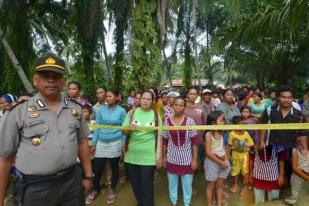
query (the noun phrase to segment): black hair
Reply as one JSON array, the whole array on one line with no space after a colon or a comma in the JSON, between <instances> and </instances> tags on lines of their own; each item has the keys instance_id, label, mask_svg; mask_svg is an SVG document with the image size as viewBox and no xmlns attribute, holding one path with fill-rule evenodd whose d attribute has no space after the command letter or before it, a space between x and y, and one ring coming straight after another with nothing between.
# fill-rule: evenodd
<instances>
[{"instance_id":1,"label":"black hair","mask_svg":"<svg viewBox=\"0 0 309 206\"><path fill-rule=\"evenodd\" d=\"M80 82L76 81L70 81L68 84L69 87L71 84L75 84L80 92L82 88Z\"/></svg>"},{"instance_id":2,"label":"black hair","mask_svg":"<svg viewBox=\"0 0 309 206\"><path fill-rule=\"evenodd\" d=\"M231 91L234 95L234 91L231 89L230 88L223 90L223 93L222 93L225 97L225 94L229 91Z\"/></svg>"},{"instance_id":3,"label":"black hair","mask_svg":"<svg viewBox=\"0 0 309 206\"><path fill-rule=\"evenodd\" d=\"M197 91L197 95L199 93L199 89L195 86L190 86L192 87L189 87L186 94L189 94L190 90L194 89L195 90Z\"/></svg>"},{"instance_id":4,"label":"black hair","mask_svg":"<svg viewBox=\"0 0 309 206\"><path fill-rule=\"evenodd\" d=\"M241 87L241 91L242 90L246 88L248 90L249 90L249 86L245 85Z\"/></svg>"},{"instance_id":5,"label":"black hair","mask_svg":"<svg viewBox=\"0 0 309 206\"><path fill-rule=\"evenodd\" d=\"M146 90L147 91L143 91L141 94L142 97L145 93L147 93L151 94L152 100L152 102L155 102L155 95L152 91Z\"/></svg>"},{"instance_id":6,"label":"black hair","mask_svg":"<svg viewBox=\"0 0 309 206\"><path fill-rule=\"evenodd\" d=\"M278 97L279 97L281 93L286 92L290 92L294 98L294 92L292 88L293 87L291 87L287 85L282 85L284 86L280 86L276 91L277 98Z\"/></svg>"},{"instance_id":7,"label":"black hair","mask_svg":"<svg viewBox=\"0 0 309 206\"><path fill-rule=\"evenodd\" d=\"M106 87L102 86L97 86L95 89L95 93L98 89L103 89L106 93Z\"/></svg>"},{"instance_id":8,"label":"black hair","mask_svg":"<svg viewBox=\"0 0 309 206\"><path fill-rule=\"evenodd\" d=\"M240 123L243 119L241 116L235 116L233 117L231 122L236 125Z\"/></svg>"},{"instance_id":9,"label":"black hair","mask_svg":"<svg viewBox=\"0 0 309 206\"><path fill-rule=\"evenodd\" d=\"M157 102L158 98L159 100L158 89L156 87L152 87L147 90L150 91L153 95L153 102ZM142 94L143 96L144 91Z\"/></svg>"},{"instance_id":10,"label":"black hair","mask_svg":"<svg viewBox=\"0 0 309 206\"><path fill-rule=\"evenodd\" d=\"M164 96L162 95L167 95L168 93L164 91L162 93L161 91L160 97Z\"/></svg>"},{"instance_id":11,"label":"black hair","mask_svg":"<svg viewBox=\"0 0 309 206\"><path fill-rule=\"evenodd\" d=\"M91 105L87 104L83 104L85 105L82 105L82 109L87 109L91 115L93 113L93 109L92 109Z\"/></svg>"},{"instance_id":12,"label":"black hair","mask_svg":"<svg viewBox=\"0 0 309 206\"><path fill-rule=\"evenodd\" d=\"M183 102L184 100L184 105L186 108L186 99L184 97L178 96L174 98L174 102L178 99L182 100Z\"/></svg>"},{"instance_id":13,"label":"black hair","mask_svg":"<svg viewBox=\"0 0 309 206\"><path fill-rule=\"evenodd\" d=\"M252 95L255 95L259 97L261 99L263 99L263 97L261 93L262 92L256 92Z\"/></svg>"},{"instance_id":14,"label":"black hair","mask_svg":"<svg viewBox=\"0 0 309 206\"><path fill-rule=\"evenodd\" d=\"M238 100L241 101L245 99L247 95L245 92L241 91L239 91L237 95L238 96Z\"/></svg>"},{"instance_id":15,"label":"black hair","mask_svg":"<svg viewBox=\"0 0 309 206\"><path fill-rule=\"evenodd\" d=\"M81 98L83 99L87 99L90 103L92 99L92 96L90 95L84 94L86 95L82 95Z\"/></svg>"},{"instance_id":16,"label":"black hair","mask_svg":"<svg viewBox=\"0 0 309 206\"><path fill-rule=\"evenodd\" d=\"M214 111L210 112L207 116L207 125L212 125L213 122L216 122L221 115L224 114L222 111Z\"/></svg>"},{"instance_id":17,"label":"black hair","mask_svg":"<svg viewBox=\"0 0 309 206\"><path fill-rule=\"evenodd\" d=\"M247 109L251 112L252 112L251 108L248 106L244 106L240 109L240 113L241 112L246 109Z\"/></svg>"},{"instance_id":18,"label":"black hair","mask_svg":"<svg viewBox=\"0 0 309 206\"><path fill-rule=\"evenodd\" d=\"M138 94L142 95L142 93L140 92L135 92L135 93L134 97L138 96L136 95Z\"/></svg>"},{"instance_id":19,"label":"black hair","mask_svg":"<svg viewBox=\"0 0 309 206\"><path fill-rule=\"evenodd\" d=\"M110 92L114 94L115 96L119 96L120 94L119 90L114 88L109 88L111 89L107 89L106 92Z\"/></svg>"}]
</instances>

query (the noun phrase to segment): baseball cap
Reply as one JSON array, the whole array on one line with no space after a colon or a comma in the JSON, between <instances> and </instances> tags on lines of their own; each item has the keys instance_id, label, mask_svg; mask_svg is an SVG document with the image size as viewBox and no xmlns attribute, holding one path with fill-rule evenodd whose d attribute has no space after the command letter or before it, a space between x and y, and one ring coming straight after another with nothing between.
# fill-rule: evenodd
<instances>
[{"instance_id":1,"label":"baseball cap","mask_svg":"<svg viewBox=\"0 0 309 206\"><path fill-rule=\"evenodd\" d=\"M204 89L202 92L202 94L209 93L210 93L211 95L212 91L208 89Z\"/></svg>"}]
</instances>

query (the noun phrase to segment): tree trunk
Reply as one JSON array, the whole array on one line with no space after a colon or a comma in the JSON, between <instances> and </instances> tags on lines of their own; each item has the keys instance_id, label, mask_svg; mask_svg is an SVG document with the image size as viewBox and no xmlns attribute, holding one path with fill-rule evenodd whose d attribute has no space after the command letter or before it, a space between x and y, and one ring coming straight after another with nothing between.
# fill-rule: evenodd
<instances>
[{"instance_id":1,"label":"tree trunk","mask_svg":"<svg viewBox=\"0 0 309 206\"><path fill-rule=\"evenodd\" d=\"M191 86L192 76L191 59L191 54L190 56L191 51L189 43L189 39L186 40L185 49L185 54L184 77L184 87L187 88Z\"/></svg>"},{"instance_id":2,"label":"tree trunk","mask_svg":"<svg viewBox=\"0 0 309 206\"><path fill-rule=\"evenodd\" d=\"M123 88L122 87L123 76L124 64L124 33L125 31L124 24L119 17L116 17L116 51L115 58L116 56L115 71L114 86L119 89Z\"/></svg>"},{"instance_id":3,"label":"tree trunk","mask_svg":"<svg viewBox=\"0 0 309 206\"><path fill-rule=\"evenodd\" d=\"M105 41L105 34L103 34L102 44L104 57L105 63L106 68L108 77L106 78L108 79L112 78L111 73L111 67L108 61L108 57Z\"/></svg>"},{"instance_id":4,"label":"tree trunk","mask_svg":"<svg viewBox=\"0 0 309 206\"><path fill-rule=\"evenodd\" d=\"M35 91L32 85L26 75L24 71L16 57L11 47L4 36L4 34L2 29L0 26L0 39L14 67L17 72L19 77L28 93L34 94L35 92Z\"/></svg>"},{"instance_id":5,"label":"tree trunk","mask_svg":"<svg viewBox=\"0 0 309 206\"><path fill-rule=\"evenodd\" d=\"M194 36L193 40L193 44L195 55L194 61L195 69L196 78L197 78L200 90L202 90L202 88L200 76L199 59L199 55L197 45L197 37L196 20L196 16L197 0L193 0L192 5L192 16L193 32Z\"/></svg>"},{"instance_id":6,"label":"tree trunk","mask_svg":"<svg viewBox=\"0 0 309 206\"><path fill-rule=\"evenodd\" d=\"M84 85L87 86L84 90L86 94L92 94L94 90L94 86L96 86L92 83L95 83L94 74L94 60L92 55L88 53L84 53L83 56L83 60L84 70L85 80L88 84Z\"/></svg>"}]
</instances>

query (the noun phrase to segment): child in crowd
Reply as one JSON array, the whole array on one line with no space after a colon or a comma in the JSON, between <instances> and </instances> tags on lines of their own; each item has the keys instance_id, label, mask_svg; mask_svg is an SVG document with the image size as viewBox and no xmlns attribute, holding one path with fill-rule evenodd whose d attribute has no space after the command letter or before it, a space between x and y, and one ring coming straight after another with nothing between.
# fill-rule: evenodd
<instances>
[{"instance_id":1,"label":"child in crowd","mask_svg":"<svg viewBox=\"0 0 309 206\"><path fill-rule=\"evenodd\" d=\"M136 91L131 90L128 97L127 103L130 109L131 108L132 108L134 104L135 92Z\"/></svg>"},{"instance_id":2,"label":"child in crowd","mask_svg":"<svg viewBox=\"0 0 309 206\"><path fill-rule=\"evenodd\" d=\"M226 155L223 140L223 134L219 131L208 131L205 135L205 145L206 157L204 162L204 166L205 174L207 182L206 193L208 206L211 206L213 194L214 189L216 188L217 205L221 206L223 202L223 184L229 173L231 169L230 164ZM207 125L225 125L224 114L220 111L214 111L209 113L207 117Z\"/></svg>"},{"instance_id":3,"label":"child in crowd","mask_svg":"<svg viewBox=\"0 0 309 206\"><path fill-rule=\"evenodd\" d=\"M292 196L290 197L285 199L285 203L292 205L296 204L297 202L298 197L303 185L305 182L309 183L309 155L308 151L305 151L299 144L298 148L293 148L292 151L292 165L293 173L291 177L290 184L291 182Z\"/></svg>"},{"instance_id":4,"label":"child in crowd","mask_svg":"<svg viewBox=\"0 0 309 206\"><path fill-rule=\"evenodd\" d=\"M237 192L238 188L237 181L237 177L240 173L241 172L243 179L244 186L241 195L242 193L248 190L249 170L249 150L253 148L254 144L254 143L250 135L247 131L241 130L243 131L236 130L230 132L228 142L229 146L229 150L228 154L231 155L232 168L231 173L233 185L229 190L233 193ZM232 119L232 123L235 125L241 124L245 124L241 116L234 116Z\"/></svg>"},{"instance_id":5,"label":"child in crowd","mask_svg":"<svg viewBox=\"0 0 309 206\"><path fill-rule=\"evenodd\" d=\"M248 106L243 106L240 111L241 112L241 116L243 119L244 124L255 124L257 123L257 119L253 118L251 115L251 108ZM251 137L252 137L255 144L258 144L259 140L258 133L259 132L255 130L252 130L248 131Z\"/></svg>"},{"instance_id":6,"label":"child in crowd","mask_svg":"<svg viewBox=\"0 0 309 206\"><path fill-rule=\"evenodd\" d=\"M172 109L174 102L175 98L180 95L176 92L171 92L167 94L168 99L167 103L168 104L164 106L164 119L166 119L173 116L174 114L173 107Z\"/></svg>"},{"instance_id":7,"label":"child in crowd","mask_svg":"<svg viewBox=\"0 0 309 206\"><path fill-rule=\"evenodd\" d=\"M268 145L261 149L257 150L257 146L255 149L254 154L250 154L250 181L252 184L254 190L255 202L256 204L264 202L265 198L265 194L267 191L268 200L271 201L279 198L279 194L280 188L284 182L284 167L285 155L284 148L279 145Z\"/></svg>"},{"instance_id":8,"label":"child in crowd","mask_svg":"<svg viewBox=\"0 0 309 206\"><path fill-rule=\"evenodd\" d=\"M185 206L189 206L191 201L192 191L193 171L197 169L198 165L198 147L199 141L198 134L196 130L180 130L168 131L166 130L162 132L163 138L163 165L167 171L170 199L173 205L176 206L178 197L178 181L179 177L181 178L183 193L183 200ZM184 111L186 106L186 102L184 98L180 97L176 97L173 106L174 115L165 119L164 126L191 126L196 124L193 119L189 117L184 115Z\"/></svg>"},{"instance_id":9,"label":"child in crowd","mask_svg":"<svg viewBox=\"0 0 309 206\"><path fill-rule=\"evenodd\" d=\"M92 107L88 104L86 104L82 106L82 114L83 118L88 124L89 125L93 125L95 124L95 120L93 120L92 121L91 116L93 112L93 111ZM91 140L93 136L94 129L90 127L91 128L89 128L91 132L89 136L88 137L89 142L89 146L91 146Z\"/></svg>"}]
</instances>

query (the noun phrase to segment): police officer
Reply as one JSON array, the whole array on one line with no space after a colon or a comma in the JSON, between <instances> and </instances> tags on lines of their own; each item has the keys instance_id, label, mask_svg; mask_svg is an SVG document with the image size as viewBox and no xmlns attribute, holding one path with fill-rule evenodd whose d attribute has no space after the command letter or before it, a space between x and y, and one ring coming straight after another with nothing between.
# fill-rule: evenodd
<instances>
[{"instance_id":1,"label":"police officer","mask_svg":"<svg viewBox=\"0 0 309 206\"><path fill-rule=\"evenodd\" d=\"M92 174L90 155L87 139L89 135L89 130L86 123L82 118L80 105L76 102L63 96L61 93L65 84L65 66L64 61L57 57L49 56L44 58L40 58L37 63L33 80L38 92L35 96L27 100L21 100L11 106L10 110L5 114L0 124L0 206L3 206L5 192L11 167L11 157L16 156L16 161L15 166L19 174L17 179L16 190L14 197L19 205L28 206L78 206L82 188L80 183L84 186L85 190L89 190L92 185L93 172ZM82 169L76 165L77 157L79 157L82 167Z\"/></svg>"}]
</instances>

